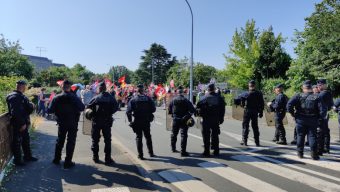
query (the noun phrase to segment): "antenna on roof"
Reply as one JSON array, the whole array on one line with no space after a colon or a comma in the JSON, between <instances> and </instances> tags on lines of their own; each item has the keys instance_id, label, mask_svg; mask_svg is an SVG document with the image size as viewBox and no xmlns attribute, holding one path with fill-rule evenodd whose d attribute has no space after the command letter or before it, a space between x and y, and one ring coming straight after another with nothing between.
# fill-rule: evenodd
<instances>
[{"instance_id":1,"label":"antenna on roof","mask_svg":"<svg viewBox=\"0 0 340 192\"><path fill-rule=\"evenodd\" d=\"M39 46L35 47L37 48L39 52L39 56L41 57L41 53L43 52L47 52L47 49L44 47Z\"/></svg>"}]
</instances>

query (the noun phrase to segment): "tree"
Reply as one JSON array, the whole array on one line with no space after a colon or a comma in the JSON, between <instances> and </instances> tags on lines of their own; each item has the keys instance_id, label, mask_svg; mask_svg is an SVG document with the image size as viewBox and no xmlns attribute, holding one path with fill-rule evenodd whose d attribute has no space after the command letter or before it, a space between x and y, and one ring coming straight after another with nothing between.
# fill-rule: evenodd
<instances>
[{"instance_id":1,"label":"tree","mask_svg":"<svg viewBox=\"0 0 340 192\"><path fill-rule=\"evenodd\" d=\"M171 80L175 80L175 86L182 85L188 88L190 80L189 79L190 75L188 61L187 59L184 59L179 62L177 62L174 66L170 68L167 74L168 80L167 79L168 84ZM194 76L193 81L194 85L198 85L199 83L208 84L211 79L216 77L217 71L214 67L198 62L194 64L193 69Z\"/></svg>"},{"instance_id":2,"label":"tree","mask_svg":"<svg viewBox=\"0 0 340 192\"><path fill-rule=\"evenodd\" d=\"M266 30L259 32L259 29L255 27L255 21L251 20L246 22L245 28L241 28L241 31L236 30L231 43L229 46L230 54L225 56L226 60L226 69L218 73L221 79L228 79L229 84L233 87L242 88L247 88L247 82L251 79L255 79L260 86L263 79L274 78L286 78L286 72L290 65L291 59L290 57L281 46L285 41L280 33L277 37L276 37L271 26Z\"/></svg>"},{"instance_id":3,"label":"tree","mask_svg":"<svg viewBox=\"0 0 340 192\"><path fill-rule=\"evenodd\" d=\"M75 65L70 69L71 73L70 77L69 77L72 82L85 84L89 84L91 80L91 78L96 74L85 68L87 67L82 65L78 63Z\"/></svg>"},{"instance_id":4,"label":"tree","mask_svg":"<svg viewBox=\"0 0 340 192\"><path fill-rule=\"evenodd\" d=\"M330 83L331 87L336 95L340 95L340 16L340 0L324 0L315 6L315 10L310 16L306 18L306 22L304 30L300 32L296 32L296 38L297 46L295 50L298 56L292 67L288 71L290 85L297 90L301 86L297 86L297 84L301 84L303 80L310 79L326 78Z\"/></svg>"},{"instance_id":5,"label":"tree","mask_svg":"<svg viewBox=\"0 0 340 192\"><path fill-rule=\"evenodd\" d=\"M139 65L139 68L136 70L135 75L135 81L137 81L140 83L147 83L147 84L151 83L152 79L152 65L154 69L154 83L158 84L159 83L164 83L167 79L166 75L168 71L176 62L176 58L171 56L163 46L159 44L153 43L149 49L142 52L146 55L141 56L142 61Z\"/></svg>"},{"instance_id":6,"label":"tree","mask_svg":"<svg viewBox=\"0 0 340 192\"><path fill-rule=\"evenodd\" d=\"M3 35L0 35L0 76L22 76L28 79L31 79L33 75L34 68L32 64L30 63L26 57L20 54L20 53L22 49L18 41L14 42L8 41L10 40L5 39Z\"/></svg>"},{"instance_id":7,"label":"tree","mask_svg":"<svg viewBox=\"0 0 340 192\"><path fill-rule=\"evenodd\" d=\"M254 73L255 69L255 64L258 60L260 53L258 44L257 39L259 35L259 31L255 27L255 22L255 20L247 21L245 28L241 28L240 32L236 30L232 39L232 43L229 45L230 53L229 55L225 55L226 61L226 68L224 72L223 71L224 76L228 78L229 84L233 87L242 88L246 88L247 82L251 79L255 77Z\"/></svg>"},{"instance_id":8,"label":"tree","mask_svg":"<svg viewBox=\"0 0 340 192\"><path fill-rule=\"evenodd\" d=\"M132 82L133 76L133 71L130 70L126 67L125 66L121 66L117 65L118 66L114 66L110 69L109 73L110 79L115 80L113 81L118 82L118 79L121 77L125 75L126 78L125 81L128 85L129 84Z\"/></svg>"},{"instance_id":9,"label":"tree","mask_svg":"<svg viewBox=\"0 0 340 192\"><path fill-rule=\"evenodd\" d=\"M37 82L42 83L47 86L57 86L57 83L55 83L59 80L69 79L71 75L71 70L67 67L51 67L51 68L41 71L37 77L36 76Z\"/></svg>"}]
</instances>

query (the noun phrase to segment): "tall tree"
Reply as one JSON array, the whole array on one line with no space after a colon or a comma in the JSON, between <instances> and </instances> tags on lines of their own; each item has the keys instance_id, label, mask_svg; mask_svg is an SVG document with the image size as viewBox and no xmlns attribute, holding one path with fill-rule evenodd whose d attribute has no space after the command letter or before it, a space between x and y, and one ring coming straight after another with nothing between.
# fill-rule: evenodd
<instances>
[{"instance_id":1,"label":"tall tree","mask_svg":"<svg viewBox=\"0 0 340 192\"><path fill-rule=\"evenodd\" d=\"M306 18L306 22L304 30L296 33L296 38L297 46L295 50L298 56L292 67L289 69L288 74L290 78L290 83L295 89L299 89L298 82L303 77L309 78L311 79L324 78L328 79L335 94L340 95L340 15L340 0L324 0L315 6L315 10L310 16Z\"/></svg>"},{"instance_id":2,"label":"tall tree","mask_svg":"<svg viewBox=\"0 0 340 192\"><path fill-rule=\"evenodd\" d=\"M14 42L8 41L10 40L5 39L3 35L0 35L0 76L23 76L28 79L32 79L34 69L33 65L29 62L27 58L20 53L22 49L18 41Z\"/></svg>"},{"instance_id":3,"label":"tall tree","mask_svg":"<svg viewBox=\"0 0 340 192\"><path fill-rule=\"evenodd\" d=\"M164 83L167 79L166 75L168 71L176 62L176 58L171 56L167 51L164 46L163 46L159 44L153 43L148 50L144 50L143 53L146 55L141 56L141 58L142 62L139 64L139 68L137 69L135 73L136 77L135 76L137 82L144 83L150 83L152 80L152 65L153 67L154 83Z\"/></svg>"},{"instance_id":4,"label":"tall tree","mask_svg":"<svg viewBox=\"0 0 340 192\"><path fill-rule=\"evenodd\" d=\"M116 65L118 66L114 66L110 69L109 74L110 78L116 82L118 82L118 79L123 76L125 76L126 77L125 82L129 84L130 83L132 82L133 75L133 71L129 70L126 66L122 66Z\"/></svg>"}]
</instances>

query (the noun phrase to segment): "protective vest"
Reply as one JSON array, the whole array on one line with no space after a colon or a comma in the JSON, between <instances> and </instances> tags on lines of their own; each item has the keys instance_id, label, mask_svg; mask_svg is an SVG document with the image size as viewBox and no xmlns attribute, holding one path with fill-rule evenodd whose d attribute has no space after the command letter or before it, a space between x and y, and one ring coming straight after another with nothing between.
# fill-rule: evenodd
<instances>
[{"instance_id":1,"label":"protective vest","mask_svg":"<svg viewBox=\"0 0 340 192\"><path fill-rule=\"evenodd\" d=\"M145 115L146 116L150 114L152 109L151 108L150 102L151 102L148 97L144 95L139 95L141 96L137 96L137 98L135 100L135 108L136 106L134 113L135 116L141 116Z\"/></svg>"},{"instance_id":2,"label":"protective vest","mask_svg":"<svg viewBox=\"0 0 340 192\"><path fill-rule=\"evenodd\" d=\"M298 113L302 115L309 116L317 116L318 114L318 105L317 101L318 97L316 94L307 93L307 94L302 93L304 94L300 94L299 102L300 100L300 106L298 110Z\"/></svg>"},{"instance_id":3,"label":"protective vest","mask_svg":"<svg viewBox=\"0 0 340 192\"><path fill-rule=\"evenodd\" d=\"M187 115L188 111L188 107L186 98L182 96L179 96L175 98L173 102L173 114L174 114L179 117L183 117L183 116Z\"/></svg>"}]
</instances>

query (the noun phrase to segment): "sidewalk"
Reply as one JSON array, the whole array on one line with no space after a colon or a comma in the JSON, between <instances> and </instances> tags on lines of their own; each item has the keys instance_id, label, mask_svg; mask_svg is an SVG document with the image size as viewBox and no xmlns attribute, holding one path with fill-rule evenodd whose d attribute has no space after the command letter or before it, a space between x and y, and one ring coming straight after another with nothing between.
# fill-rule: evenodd
<instances>
[{"instance_id":1,"label":"sidewalk","mask_svg":"<svg viewBox=\"0 0 340 192\"><path fill-rule=\"evenodd\" d=\"M74 160L76 164L75 168L68 170L63 169L62 166L57 166L51 163L54 153L54 149L57 132L56 122L44 120L37 129L33 136L32 144L33 154L40 159L38 162L30 163L21 168L16 168L9 177L4 185L5 189L10 192L60 192L65 191L78 192L89 192L94 189L99 189L112 188L108 191L151 191L159 187L140 176L137 168L128 157L128 156L115 146L112 146L112 155L116 163L110 167L103 164L96 164L92 161L91 142L90 136L82 135L82 122L79 123L79 128L76 147L75 149ZM102 161L104 157L103 150L103 139L101 139L100 148L101 152L100 157Z\"/></svg>"}]
</instances>

